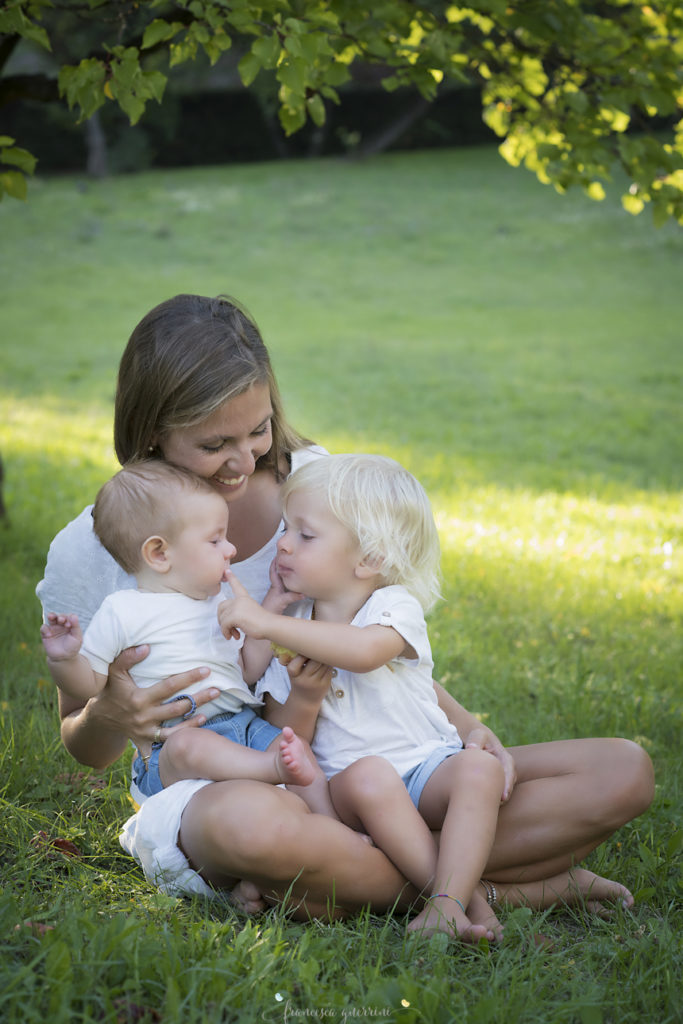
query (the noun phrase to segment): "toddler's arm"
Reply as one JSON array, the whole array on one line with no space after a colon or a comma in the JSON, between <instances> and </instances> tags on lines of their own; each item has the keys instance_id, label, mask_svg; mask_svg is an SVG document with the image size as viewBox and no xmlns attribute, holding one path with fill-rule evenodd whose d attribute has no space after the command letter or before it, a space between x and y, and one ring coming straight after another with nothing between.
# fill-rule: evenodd
<instances>
[{"instance_id":1,"label":"toddler's arm","mask_svg":"<svg viewBox=\"0 0 683 1024\"><path fill-rule=\"evenodd\" d=\"M79 624L77 615L71 615L48 613L46 623L41 626L40 632L47 659L49 669L56 684L65 694L76 699L88 699L101 691L106 681L106 677L96 674L88 661L80 652L83 637Z\"/></svg>"},{"instance_id":2,"label":"toddler's arm","mask_svg":"<svg viewBox=\"0 0 683 1024\"><path fill-rule=\"evenodd\" d=\"M297 655L289 659L286 667L290 679L291 689L284 703L280 703L269 694L265 695L264 718L272 724L280 728L289 724L298 735L310 743L314 733L321 702L329 689L333 673L330 667ZM279 660L283 662L287 656L282 656Z\"/></svg>"},{"instance_id":3,"label":"toddler's arm","mask_svg":"<svg viewBox=\"0 0 683 1024\"><path fill-rule=\"evenodd\" d=\"M240 653L240 665L245 682L250 686L256 683L263 675L273 655L273 650L269 639L246 634ZM286 591L275 569L275 560L270 566L270 577L271 585L260 607L279 615L290 605L301 599L302 595ZM225 610L221 613L224 604L232 606L233 602L228 599L219 606L218 619L225 636L233 636L236 640L238 636L236 627ZM249 601L253 600L238 579L230 571L228 579L236 599L244 596Z\"/></svg>"},{"instance_id":4,"label":"toddler's arm","mask_svg":"<svg viewBox=\"0 0 683 1024\"><path fill-rule=\"evenodd\" d=\"M364 673L376 669L402 654L414 657L415 652L392 626L374 625L362 627L345 624L298 619L273 613L253 600L239 582L231 578L230 583L236 598L222 602L217 615L224 635L234 635L234 629L239 628L249 637L259 640L267 639L315 661L357 673Z\"/></svg>"}]
</instances>

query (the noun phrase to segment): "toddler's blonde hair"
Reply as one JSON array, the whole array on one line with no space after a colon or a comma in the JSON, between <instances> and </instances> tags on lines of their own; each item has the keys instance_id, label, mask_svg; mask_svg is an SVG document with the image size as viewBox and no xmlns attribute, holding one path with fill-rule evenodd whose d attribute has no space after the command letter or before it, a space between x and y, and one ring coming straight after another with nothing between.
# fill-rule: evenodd
<instances>
[{"instance_id":1,"label":"toddler's blonde hair","mask_svg":"<svg viewBox=\"0 0 683 1024\"><path fill-rule=\"evenodd\" d=\"M416 478L392 458L371 454L338 454L315 459L295 471L282 486L282 500L285 508L290 495L298 491L321 491L333 515L347 528L358 543L363 560L379 569L385 585L401 584L416 598L426 613L440 597L439 581L440 544L428 496Z\"/></svg>"},{"instance_id":2,"label":"toddler's blonde hair","mask_svg":"<svg viewBox=\"0 0 683 1024\"><path fill-rule=\"evenodd\" d=\"M139 571L142 563L141 548L145 540L152 535L159 535L168 540L174 540L185 525L178 508L179 493L205 493L221 499L208 481L185 469L157 459L151 459L128 463L103 485L98 494L92 511L94 532L104 547L125 571L133 575Z\"/></svg>"}]
</instances>

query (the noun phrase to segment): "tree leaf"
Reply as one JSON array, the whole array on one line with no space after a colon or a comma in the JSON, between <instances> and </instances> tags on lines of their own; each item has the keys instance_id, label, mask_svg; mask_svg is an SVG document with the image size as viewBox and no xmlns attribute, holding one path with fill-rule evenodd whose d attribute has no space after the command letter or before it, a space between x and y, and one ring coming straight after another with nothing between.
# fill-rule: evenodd
<instances>
[{"instance_id":1,"label":"tree leaf","mask_svg":"<svg viewBox=\"0 0 683 1024\"><path fill-rule=\"evenodd\" d=\"M325 105L320 95L317 93L307 99L306 103L309 115L315 124L320 127L325 123L326 117Z\"/></svg>"},{"instance_id":2,"label":"tree leaf","mask_svg":"<svg viewBox=\"0 0 683 1024\"><path fill-rule=\"evenodd\" d=\"M27 195L27 185L25 177L20 171L11 171L0 172L0 199L4 192L15 198L25 200Z\"/></svg>"},{"instance_id":3,"label":"tree leaf","mask_svg":"<svg viewBox=\"0 0 683 1024\"><path fill-rule=\"evenodd\" d=\"M154 46L163 41L167 41L177 34L183 27L181 23L169 23L161 19L155 19L146 27L141 45L141 49L147 49Z\"/></svg>"},{"instance_id":4,"label":"tree leaf","mask_svg":"<svg viewBox=\"0 0 683 1024\"><path fill-rule=\"evenodd\" d=\"M33 174L36 166L37 160L30 152L25 149L17 147L8 147L0 149L0 160L5 163L20 168L24 173Z\"/></svg>"}]
</instances>

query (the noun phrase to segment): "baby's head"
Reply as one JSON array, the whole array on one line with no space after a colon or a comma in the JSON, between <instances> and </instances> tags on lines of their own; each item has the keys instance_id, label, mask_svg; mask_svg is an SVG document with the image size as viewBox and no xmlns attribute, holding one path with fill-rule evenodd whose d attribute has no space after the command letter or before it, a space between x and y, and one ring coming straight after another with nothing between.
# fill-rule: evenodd
<instances>
[{"instance_id":1,"label":"baby's head","mask_svg":"<svg viewBox=\"0 0 683 1024\"><path fill-rule=\"evenodd\" d=\"M102 486L97 496L92 514L95 534L105 548L126 572L135 576L143 566L142 548L146 539L153 535L162 537L170 542L175 540L188 524L189 508L186 516L184 509L190 498L204 495L222 503L221 498L206 480L185 469L157 459L128 463Z\"/></svg>"},{"instance_id":2,"label":"baby's head","mask_svg":"<svg viewBox=\"0 0 683 1024\"><path fill-rule=\"evenodd\" d=\"M439 573L440 549L438 536L428 497L419 482L397 462L387 457L370 454L340 454L319 458L307 463L290 476L281 489L284 510L291 495L302 492L322 494L333 515L347 529L358 544L363 561L380 569L380 585L401 584L419 601L425 611L429 610L439 598Z\"/></svg>"}]
</instances>

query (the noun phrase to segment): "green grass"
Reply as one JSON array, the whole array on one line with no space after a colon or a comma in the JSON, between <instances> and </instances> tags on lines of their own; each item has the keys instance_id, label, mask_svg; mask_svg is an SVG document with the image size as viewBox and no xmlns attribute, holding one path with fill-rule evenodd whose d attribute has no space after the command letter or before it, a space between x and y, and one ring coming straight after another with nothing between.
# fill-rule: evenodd
<instances>
[{"instance_id":1,"label":"green grass","mask_svg":"<svg viewBox=\"0 0 683 1024\"><path fill-rule=\"evenodd\" d=\"M681 233L623 214L615 197L596 205L577 194L561 197L505 166L491 149L386 156L358 164L330 160L143 174L94 184L68 178L35 181L28 204L1 204L0 441L11 525L0 531L0 687L1 767L0 1017L7 1020L292 1020L305 1016L342 1022L357 1017L405 1022L677 1022L681 1017L681 558ZM125 760L103 774L79 769L59 744L54 696L38 637L39 609L33 593L51 536L88 501L115 467L110 440L116 364L130 330L149 307L179 291L234 294L252 309L270 346L292 422L332 450L373 450L396 456L423 480L432 498L444 548L444 600L430 620L437 676L509 743L598 734L635 737L654 757L658 787L654 806L591 857L590 867L625 882L637 895L636 907L608 922L588 920L580 912L506 915L506 943L490 952L407 940L403 918L363 916L346 924L295 924L276 911L249 922L224 905L158 896L117 846L118 828L128 813ZM81 855L71 858L33 836L73 841ZM534 948L532 934L540 930L554 939L554 953ZM21 926L27 920L51 926L43 935Z\"/></svg>"}]
</instances>

